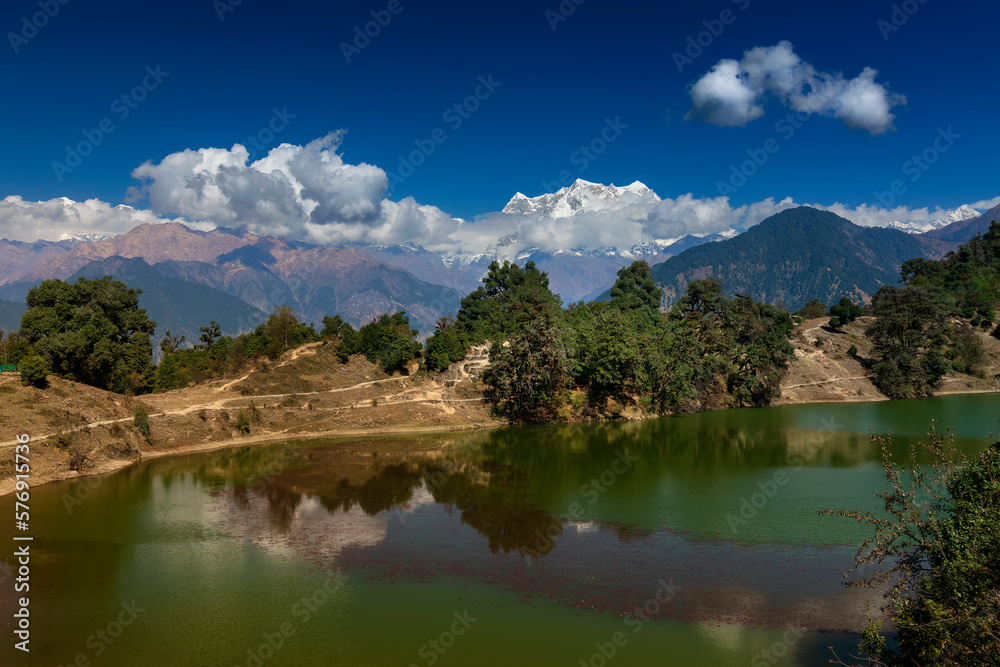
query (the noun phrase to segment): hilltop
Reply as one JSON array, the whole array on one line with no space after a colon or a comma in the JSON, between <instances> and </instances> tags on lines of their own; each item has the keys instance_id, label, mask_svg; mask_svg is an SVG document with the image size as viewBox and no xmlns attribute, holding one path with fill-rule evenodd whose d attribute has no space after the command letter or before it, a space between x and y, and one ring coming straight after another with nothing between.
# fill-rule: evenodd
<instances>
[{"instance_id":1,"label":"hilltop","mask_svg":"<svg viewBox=\"0 0 1000 667\"><path fill-rule=\"evenodd\" d=\"M727 293L746 295L765 303L781 303L795 311L813 297L832 304L845 295L856 302L867 302L880 287L899 283L899 269L903 262L914 257L937 259L958 246L949 242L890 229L858 226L835 214L809 207L797 207L774 215L734 238L697 246L652 267L653 280L663 289L664 301L668 306L684 294L689 283L698 279L717 278Z\"/></svg>"}]
</instances>

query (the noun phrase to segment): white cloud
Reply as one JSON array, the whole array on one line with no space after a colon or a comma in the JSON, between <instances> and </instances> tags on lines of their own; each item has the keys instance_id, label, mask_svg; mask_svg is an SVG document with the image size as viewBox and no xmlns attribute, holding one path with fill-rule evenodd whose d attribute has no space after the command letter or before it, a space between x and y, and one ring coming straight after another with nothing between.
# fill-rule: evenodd
<instances>
[{"instance_id":1,"label":"white cloud","mask_svg":"<svg viewBox=\"0 0 1000 667\"><path fill-rule=\"evenodd\" d=\"M973 208L981 210L988 210L1000 204L1000 197L996 197L991 199L978 201L969 205Z\"/></svg>"},{"instance_id":2,"label":"white cloud","mask_svg":"<svg viewBox=\"0 0 1000 667\"><path fill-rule=\"evenodd\" d=\"M115 206L97 199L78 202L62 197L44 201L26 201L18 196L9 196L0 201L0 237L12 240L32 242L39 239L56 240L78 234L89 234L105 236L114 236L124 233L141 224L167 222L150 211L136 209L126 205Z\"/></svg>"},{"instance_id":3,"label":"white cloud","mask_svg":"<svg viewBox=\"0 0 1000 667\"><path fill-rule=\"evenodd\" d=\"M181 222L205 230L217 225L246 228L260 235L272 235L324 245L345 243L416 244L434 252L473 256L494 251L506 258L534 248L550 252L569 250L625 249L654 241L667 242L689 234L702 235L749 227L782 210L801 205L790 198L764 200L735 208L727 197L699 198L690 193L663 199L637 182L609 197L603 186L582 182L575 194L557 193L549 197L567 197L564 202L526 210L549 211L551 215L510 215L499 212L487 213L470 222L453 218L437 207L420 203L409 197L397 202L385 198L387 183L385 172L373 164L348 164L337 154L344 132L335 132L301 147L284 143L256 162L249 163L246 149L238 144L229 149L210 148L187 150L166 156L158 163L145 163L132 172L142 185L130 193L129 200L149 199L151 211L124 205L115 206L96 199L78 202L63 198L31 203L13 195L0 202L0 236L25 241L82 233L116 235L144 223ZM864 226L885 226L899 221L923 228L939 220L953 221L960 212L938 208L881 208L864 204L855 207L836 202L810 205L833 212ZM787 74L794 61L789 52L773 51L754 54L754 71L770 68ZM770 84L780 91L790 88L795 72ZM982 211L1000 202L1000 197L971 204ZM584 198L569 207L570 195Z\"/></svg>"},{"instance_id":4,"label":"white cloud","mask_svg":"<svg viewBox=\"0 0 1000 667\"><path fill-rule=\"evenodd\" d=\"M346 163L338 153L345 131L336 131L302 146L281 144L261 159L249 164L247 148L237 143L232 149L207 148L170 154L157 164L148 162L135 169L131 175L143 182L141 190L148 198L154 212L180 214L190 219L211 221L221 225L244 227L258 234L284 236L322 244L349 242L396 243L415 241L430 244L446 235L459 223L435 207L417 204L411 197L398 203L383 198L388 188L388 178L381 168L364 163L356 165Z\"/></svg>"},{"instance_id":5,"label":"white cloud","mask_svg":"<svg viewBox=\"0 0 1000 667\"><path fill-rule=\"evenodd\" d=\"M867 67L854 79L845 79L841 73L820 72L796 55L791 42L783 41L774 46L754 48L745 52L741 60L723 59L693 84L690 90L693 106L685 118L725 126L741 126L762 116L766 99L769 94L794 111L840 118L849 128L865 130L874 136L894 129L892 108L907 103L904 96L890 93L886 86L875 82L877 71Z\"/></svg>"}]
</instances>

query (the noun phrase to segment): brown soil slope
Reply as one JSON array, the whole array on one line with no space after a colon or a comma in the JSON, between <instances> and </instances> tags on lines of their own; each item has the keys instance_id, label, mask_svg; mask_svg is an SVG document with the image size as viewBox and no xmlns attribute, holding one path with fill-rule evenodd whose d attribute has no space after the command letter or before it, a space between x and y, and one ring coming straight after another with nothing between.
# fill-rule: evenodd
<instances>
[{"instance_id":1,"label":"brown soil slope","mask_svg":"<svg viewBox=\"0 0 1000 667\"><path fill-rule=\"evenodd\" d=\"M12 491L15 436L26 432L32 439L30 451L32 484L118 469L140 458L241 444L297 438L378 433L430 432L493 426L481 394L469 380L448 383L425 376L388 376L359 356L345 365L336 361L335 346L316 343L291 351L276 362L263 362L237 379L224 380L134 400L54 378L46 390L22 387L16 375L3 375L0 394L10 394L0 405L0 494ZM133 424L135 410L141 401L149 414L150 435L147 439ZM87 457L82 472L69 470L73 453ZM242 411L247 424L239 426Z\"/></svg>"},{"instance_id":2,"label":"brown soil slope","mask_svg":"<svg viewBox=\"0 0 1000 667\"><path fill-rule=\"evenodd\" d=\"M871 343L862 335L873 318L865 317L844 327L839 331L828 328L829 317L807 321L797 328L792 339L796 358L790 365L782 384L782 394L775 404L785 404L842 401L862 401L887 400L869 380L863 363L871 360ZM937 393L961 393L1000 390L1000 384L991 378L1000 368L1000 341L979 331L987 359L983 367L986 378L950 372L944 379ZM847 353L852 344L857 348L857 358L850 357Z\"/></svg>"}]
</instances>

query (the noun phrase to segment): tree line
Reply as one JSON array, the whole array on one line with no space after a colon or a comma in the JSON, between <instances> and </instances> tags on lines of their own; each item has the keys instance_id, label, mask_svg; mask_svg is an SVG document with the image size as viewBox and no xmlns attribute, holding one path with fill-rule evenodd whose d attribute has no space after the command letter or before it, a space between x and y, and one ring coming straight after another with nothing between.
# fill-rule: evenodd
<instances>
[{"instance_id":1,"label":"tree line","mask_svg":"<svg viewBox=\"0 0 1000 667\"><path fill-rule=\"evenodd\" d=\"M997 304L1000 299L1000 226L995 220L985 235L975 237L941 260L911 259L901 266L901 286L884 286L872 297L871 312L877 319L864 332L872 341L877 357L873 368L873 380L880 391L892 398L930 395L950 369L986 378L994 372L984 366L986 359L977 330L992 332L993 337L1000 338L1000 326L995 326Z\"/></svg>"},{"instance_id":2,"label":"tree line","mask_svg":"<svg viewBox=\"0 0 1000 667\"><path fill-rule=\"evenodd\" d=\"M529 261L524 265L493 261L478 288L465 297L455 317L440 318L433 333L422 346L405 313L384 314L356 330L339 315L323 317L321 331L299 320L290 306L279 307L256 330L235 336L223 335L215 321L203 327L198 341L186 341L168 331L160 342L161 360L154 366L152 339L156 326L138 305L140 292L108 277L71 283L50 279L29 290L20 332L9 334L3 346L7 363L16 363L28 382L42 383L49 373L127 395L176 389L240 371L263 358L277 358L288 349L319 340L335 341L341 362L359 353L388 373L409 371L417 360L426 372L439 372L464 359L469 346L490 342L490 365L480 378L494 414L514 422L540 422L584 418L609 418L767 405L778 395L781 379L793 354L788 339L797 320L784 310L741 295L728 296L716 280L695 280L668 313L660 312L661 293L646 262L639 261L619 271L608 301L565 304L549 287L548 276ZM950 370L986 376L985 357L975 328L1000 336L995 310L1000 297L1000 225L994 224L985 236L978 236L941 260L913 259L902 264L900 285L881 287L866 310L845 297L828 309L815 298L796 314L801 318L827 316L834 331L867 314L874 316L864 333L872 341L872 359L864 360L878 389L891 398L929 395Z\"/></svg>"},{"instance_id":3,"label":"tree line","mask_svg":"<svg viewBox=\"0 0 1000 667\"><path fill-rule=\"evenodd\" d=\"M743 296L729 298L716 281L694 281L669 313L660 312L660 291L652 278L648 262L640 261L620 270L609 301L571 304L567 309L549 287L547 275L529 261L521 268L515 264L492 262L482 286L464 298L456 318L439 320L436 332L427 340L426 366L435 370L462 359L469 345L491 342L490 366L482 375L485 394L496 415L514 422L543 422L581 417L601 418L766 405L778 394L781 378L793 351L787 339L793 327L790 314Z\"/></svg>"},{"instance_id":4,"label":"tree line","mask_svg":"<svg viewBox=\"0 0 1000 667\"><path fill-rule=\"evenodd\" d=\"M224 335L217 321L201 327L198 341L190 341L167 330L160 343L160 363L154 366L152 338L157 325L138 304L141 291L108 277L93 280L82 278L73 283L50 279L29 290L26 299L28 309L22 318L20 331L9 333L4 343L4 362L16 365L25 383L43 387L50 374L118 393L133 395L171 390L232 374L264 359L276 359L289 349L320 340L337 340L339 359L346 364L352 354L362 354L388 373L406 370L408 364L419 356L422 348L404 312L381 316L357 330L337 316L324 318L321 332L299 320L291 306L280 306L256 330L234 336Z\"/></svg>"}]
</instances>

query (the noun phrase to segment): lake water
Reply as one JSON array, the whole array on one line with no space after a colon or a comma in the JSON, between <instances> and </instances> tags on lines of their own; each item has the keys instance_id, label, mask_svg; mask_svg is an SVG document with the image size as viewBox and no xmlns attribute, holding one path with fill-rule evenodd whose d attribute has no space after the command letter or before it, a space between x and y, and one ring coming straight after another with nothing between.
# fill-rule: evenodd
<instances>
[{"instance_id":1,"label":"lake water","mask_svg":"<svg viewBox=\"0 0 1000 667\"><path fill-rule=\"evenodd\" d=\"M389 437L285 443L150 460L102 477L38 487L31 494L31 654L13 651L13 578L0 583L0 663L43 665L572 665L826 665L832 645L842 656L854 649L865 608L865 592L841 586L864 530L850 520L817 515L824 508L878 509L872 494L883 486L877 451L867 434L892 431L900 454L937 419L940 427L953 427L960 450L975 453L1000 432L1000 396L970 395L898 402L792 406L698 414L639 423L565 425L405 438ZM13 563L12 519L0 526L1 555Z\"/></svg>"}]
</instances>

